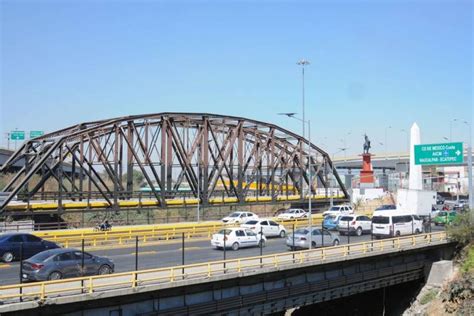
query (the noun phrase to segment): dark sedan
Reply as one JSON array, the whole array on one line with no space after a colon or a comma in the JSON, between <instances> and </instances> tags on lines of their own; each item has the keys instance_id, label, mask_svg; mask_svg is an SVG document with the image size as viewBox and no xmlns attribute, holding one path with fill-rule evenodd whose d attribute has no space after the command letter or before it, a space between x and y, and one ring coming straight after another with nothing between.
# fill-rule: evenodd
<instances>
[{"instance_id":1,"label":"dark sedan","mask_svg":"<svg viewBox=\"0 0 474 316\"><path fill-rule=\"evenodd\" d=\"M31 234L23 233L8 233L0 235L0 258L5 262L11 262L14 260L20 260L20 249L23 248L23 254L22 252L23 259L31 257L40 252L50 249L61 248L56 243L45 240Z\"/></svg>"},{"instance_id":2,"label":"dark sedan","mask_svg":"<svg viewBox=\"0 0 474 316\"><path fill-rule=\"evenodd\" d=\"M49 250L39 253L27 260L23 262L22 277L23 281L37 281L56 280L66 278L96 275L103 275L113 273L114 269L114 264L112 260L108 258L95 256L88 253L73 249L64 248Z\"/></svg>"}]
</instances>

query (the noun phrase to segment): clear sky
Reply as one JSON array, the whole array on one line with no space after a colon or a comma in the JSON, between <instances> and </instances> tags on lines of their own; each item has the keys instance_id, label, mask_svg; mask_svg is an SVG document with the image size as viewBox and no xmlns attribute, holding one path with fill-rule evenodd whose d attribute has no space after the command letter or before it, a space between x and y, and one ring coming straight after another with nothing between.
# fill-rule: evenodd
<instances>
[{"instance_id":1,"label":"clear sky","mask_svg":"<svg viewBox=\"0 0 474 316\"><path fill-rule=\"evenodd\" d=\"M415 121L420 125L423 142L437 142L450 135L450 121L456 118L473 121L473 1L254 1L42 1L0 0L1 46L0 118L1 144L6 145L5 133L13 129L51 131L80 122L126 115L167 111L207 112L242 116L274 123L301 133L300 123L278 116L278 112L301 112L301 70L295 63L303 57L312 63L306 70L306 112L312 123L313 140L333 155L345 142L350 154L362 152L363 133L369 134L376 153L384 151L385 133L390 153L406 149L406 130ZM453 122L453 140L466 140L469 134L466 126Z\"/></svg>"}]
</instances>

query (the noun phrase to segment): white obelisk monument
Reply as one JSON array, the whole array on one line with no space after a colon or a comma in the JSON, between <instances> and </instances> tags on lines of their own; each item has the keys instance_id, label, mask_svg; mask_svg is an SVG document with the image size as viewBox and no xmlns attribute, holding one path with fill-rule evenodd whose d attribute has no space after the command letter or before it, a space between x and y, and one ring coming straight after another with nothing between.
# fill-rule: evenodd
<instances>
[{"instance_id":1,"label":"white obelisk monument","mask_svg":"<svg viewBox=\"0 0 474 316\"><path fill-rule=\"evenodd\" d=\"M410 149L409 182L409 190L423 190L422 175L422 169L421 165L415 165L415 156L414 151L415 145L420 145L420 130L416 122L414 122L410 130Z\"/></svg>"},{"instance_id":2,"label":"white obelisk monument","mask_svg":"<svg viewBox=\"0 0 474 316\"><path fill-rule=\"evenodd\" d=\"M410 155L409 184L408 189L399 188L397 192L397 209L401 211L422 216L430 216L432 205L436 203L436 191L428 191L423 189L422 166L415 164L415 145L421 144L421 138L420 129L415 121L410 130Z\"/></svg>"}]
</instances>

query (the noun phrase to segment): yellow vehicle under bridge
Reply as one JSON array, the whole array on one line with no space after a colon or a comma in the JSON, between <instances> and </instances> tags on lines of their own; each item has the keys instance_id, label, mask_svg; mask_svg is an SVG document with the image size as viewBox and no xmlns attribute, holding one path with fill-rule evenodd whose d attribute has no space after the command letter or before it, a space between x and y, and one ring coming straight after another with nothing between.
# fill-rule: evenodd
<instances>
[{"instance_id":1,"label":"yellow vehicle under bridge","mask_svg":"<svg viewBox=\"0 0 474 316\"><path fill-rule=\"evenodd\" d=\"M0 173L4 174L12 171L14 166L18 169L18 161L25 161L20 170L12 174L11 179L0 194L0 215L39 212L52 212L133 208L166 208L200 204L206 207L217 205L234 205L267 203L304 203L310 196L316 204L327 204L332 194L335 201L347 201L349 196L327 153L301 136L275 125L245 118L203 113L159 113L144 115L137 115L82 123L35 138L24 143L0 169ZM150 192L143 192L140 187L148 187Z\"/></svg>"}]
</instances>

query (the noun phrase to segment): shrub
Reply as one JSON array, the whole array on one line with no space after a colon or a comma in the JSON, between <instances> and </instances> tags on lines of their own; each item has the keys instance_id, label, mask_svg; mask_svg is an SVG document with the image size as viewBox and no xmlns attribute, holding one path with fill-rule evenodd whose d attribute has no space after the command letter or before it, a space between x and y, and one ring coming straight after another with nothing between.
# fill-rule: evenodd
<instances>
[{"instance_id":1,"label":"shrub","mask_svg":"<svg viewBox=\"0 0 474 316\"><path fill-rule=\"evenodd\" d=\"M470 216L470 212L464 212L459 214L455 219L452 224L447 227L449 237L462 245L466 245L474 241L474 221L471 220Z\"/></svg>"}]
</instances>

